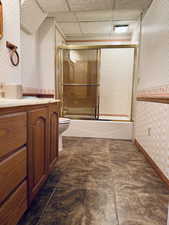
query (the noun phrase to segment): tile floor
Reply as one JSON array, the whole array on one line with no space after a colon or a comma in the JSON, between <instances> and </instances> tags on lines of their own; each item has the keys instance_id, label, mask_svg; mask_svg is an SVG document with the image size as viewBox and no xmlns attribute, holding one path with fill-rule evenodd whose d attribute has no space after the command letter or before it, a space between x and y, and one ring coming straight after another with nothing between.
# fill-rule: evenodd
<instances>
[{"instance_id":1,"label":"tile floor","mask_svg":"<svg viewBox=\"0 0 169 225\"><path fill-rule=\"evenodd\" d=\"M55 169L33 203L32 206L25 214L18 225L167 225L167 211L169 199L169 190L162 181L158 177L146 161L142 154L138 151L132 143L128 141L118 141L107 139L83 138L78 138L66 137L64 140L64 149L60 154L60 159Z\"/></svg>"}]
</instances>

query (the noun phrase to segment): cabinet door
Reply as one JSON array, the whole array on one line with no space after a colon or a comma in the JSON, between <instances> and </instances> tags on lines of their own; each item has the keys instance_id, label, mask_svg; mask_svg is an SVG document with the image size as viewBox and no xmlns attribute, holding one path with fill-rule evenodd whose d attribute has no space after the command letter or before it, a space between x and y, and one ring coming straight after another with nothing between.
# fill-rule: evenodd
<instances>
[{"instance_id":1,"label":"cabinet door","mask_svg":"<svg viewBox=\"0 0 169 225\"><path fill-rule=\"evenodd\" d=\"M52 104L49 106L49 110L50 128L50 139L49 137L50 142L49 146L48 163L48 168L50 172L55 166L56 162L58 158L58 134L59 136L58 127L58 116L59 118L58 106L56 104Z\"/></svg>"},{"instance_id":2,"label":"cabinet door","mask_svg":"<svg viewBox=\"0 0 169 225\"><path fill-rule=\"evenodd\" d=\"M41 108L41 109L30 111L28 114L28 125L29 123L28 132L29 136L28 137L28 167L29 193L29 205L47 178L47 169L48 147L48 131L49 127L48 110L47 108Z\"/></svg>"}]
</instances>

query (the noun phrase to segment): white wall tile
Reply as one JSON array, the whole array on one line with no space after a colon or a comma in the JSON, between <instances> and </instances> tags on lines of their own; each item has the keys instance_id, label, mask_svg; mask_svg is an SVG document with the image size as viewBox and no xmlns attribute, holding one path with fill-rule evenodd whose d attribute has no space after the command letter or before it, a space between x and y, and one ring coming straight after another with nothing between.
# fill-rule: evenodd
<instances>
[{"instance_id":1,"label":"white wall tile","mask_svg":"<svg viewBox=\"0 0 169 225\"><path fill-rule=\"evenodd\" d=\"M169 105L167 104L158 103L142 102L137 102L136 107L136 114L135 133L135 137L137 140L159 167L168 178L169 178L169 115Z\"/></svg>"}]
</instances>

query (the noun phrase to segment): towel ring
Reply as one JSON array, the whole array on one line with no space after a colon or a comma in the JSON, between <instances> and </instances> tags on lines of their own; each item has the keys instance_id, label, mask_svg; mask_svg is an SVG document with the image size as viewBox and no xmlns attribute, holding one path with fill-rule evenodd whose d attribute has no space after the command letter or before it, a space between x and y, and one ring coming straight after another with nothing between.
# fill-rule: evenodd
<instances>
[{"instance_id":1,"label":"towel ring","mask_svg":"<svg viewBox=\"0 0 169 225\"><path fill-rule=\"evenodd\" d=\"M13 66L15 66L19 65L20 59L19 55L17 51L17 46L16 46L13 44L7 41L6 44L6 46L9 50L10 48L10 60Z\"/></svg>"},{"instance_id":2,"label":"towel ring","mask_svg":"<svg viewBox=\"0 0 169 225\"><path fill-rule=\"evenodd\" d=\"M11 49L10 58L12 65L16 66L19 65L20 60L19 55L16 49L13 49L12 51ZM16 57L16 61L15 59Z\"/></svg>"}]
</instances>

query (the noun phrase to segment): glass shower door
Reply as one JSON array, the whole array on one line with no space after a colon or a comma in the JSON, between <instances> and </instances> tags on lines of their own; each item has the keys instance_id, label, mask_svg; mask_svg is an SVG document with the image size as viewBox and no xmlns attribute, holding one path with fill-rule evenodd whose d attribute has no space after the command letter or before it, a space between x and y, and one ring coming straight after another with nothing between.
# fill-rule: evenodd
<instances>
[{"instance_id":1,"label":"glass shower door","mask_svg":"<svg viewBox=\"0 0 169 225\"><path fill-rule=\"evenodd\" d=\"M97 63L98 50L64 50L63 55L63 116L71 118L80 119L96 119L98 114L97 109L98 111L98 89L99 85L98 80L98 61Z\"/></svg>"},{"instance_id":2,"label":"glass shower door","mask_svg":"<svg viewBox=\"0 0 169 225\"><path fill-rule=\"evenodd\" d=\"M99 115L99 119L108 120L118 120L127 121L131 120L132 114L133 82L134 56L135 52L134 48L113 48L111 49L101 49L100 85L100 105L99 103L100 110Z\"/></svg>"}]
</instances>

